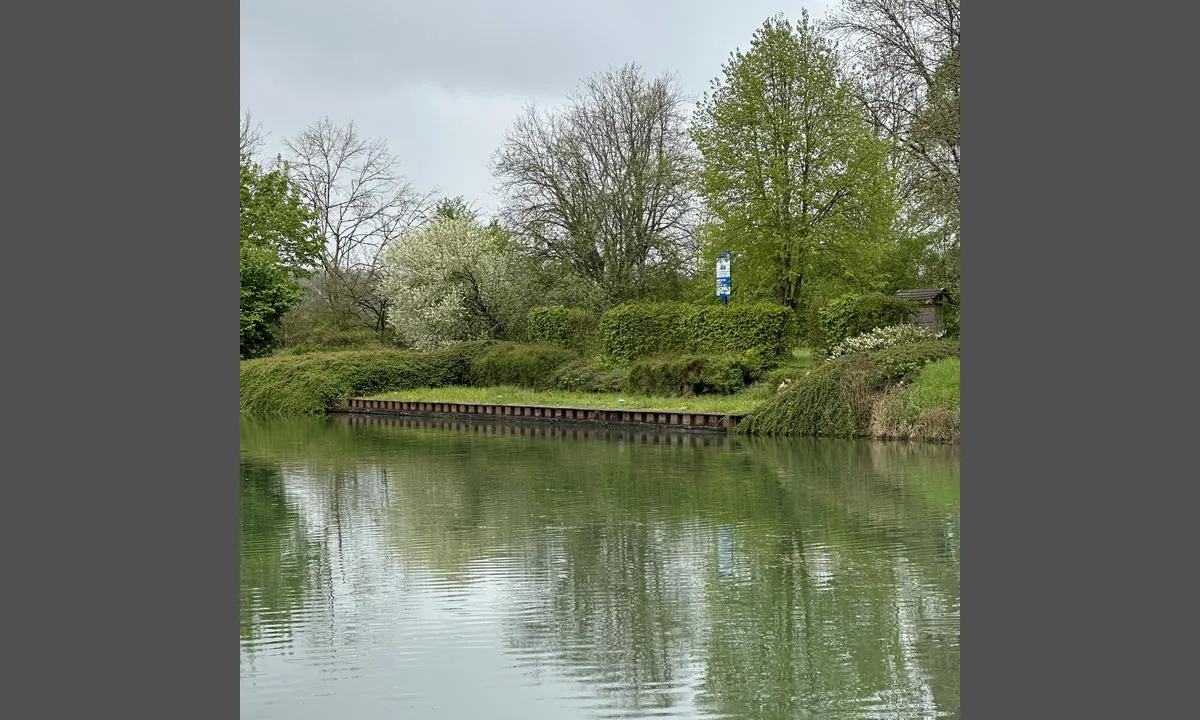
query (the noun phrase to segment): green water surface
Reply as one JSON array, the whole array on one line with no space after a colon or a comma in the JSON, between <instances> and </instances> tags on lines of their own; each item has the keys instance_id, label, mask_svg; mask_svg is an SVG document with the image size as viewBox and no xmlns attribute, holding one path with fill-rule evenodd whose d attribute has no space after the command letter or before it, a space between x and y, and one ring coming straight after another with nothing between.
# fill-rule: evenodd
<instances>
[{"instance_id":1,"label":"green water surface","mask_svg":"<svg viewBox=\"0 0 1200 720\"><path fill-rule=\"evenodd\" d=\"M805 439L767 440L625 431L548 431L545 427L344 417L241 422L241 707L245 719L504 718L959 718L959 450L948 447Z\"/></svg>"}]
</instances>

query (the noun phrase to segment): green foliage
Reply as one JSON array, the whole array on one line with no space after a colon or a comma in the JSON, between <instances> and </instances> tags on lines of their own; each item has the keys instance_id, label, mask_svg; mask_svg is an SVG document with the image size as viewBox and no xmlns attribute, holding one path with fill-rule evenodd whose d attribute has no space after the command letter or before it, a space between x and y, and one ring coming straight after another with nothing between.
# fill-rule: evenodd
<instances>
[{"instance_id":1,"label":"green foliage","mask_svg":"<svg viewBox=\"0 0 1200 720\"><path fill-rule=\"evenodd\" d=\"M632 392L650 395L734 394L757 378L760 371L758 364L745 358L730 356L679 355L642 358L630 365L627 388Z\"/></svg>"},{"instance_id":2,"label":"green foliage","mask_svg":"<svg viewBox=\"0 0 1200 720\"><path fill-rule=\"evenodd\" d=\"M733 253L733 293L773 300L797 311L803 303L802 289L818 278L838 278L858 288L872 285L892 243L898 204L895 178L887 163L889 143L873 132L863 116L856 87L842 77L835 49L810 22L806 13L798 23L770 17L755 33L748 50L735 52L696 109L692 135L700 154L699 192L713 221L702 232L708 265L725 249Z\"/></svg>"},{"instance_id":3,"label":"green foliage","mask_svg":"<svg viewBox=\"0 0 1200 720\"><path fill-rule=\"evenodd\" d=\"M301 295L295 279L308 275L319 256L322 240L315 226L313 214L307 209L295 188L291 186L283 170L265 171L244 154L240 160L240 357L246 359L264 356L280 345L282 317L299 302Z\"/></svg>"},{"instance_id":4,"label":"green foliage","mask_svg":"<svg viewBox=\"0 0 1200 720\"><path fill-rule=\"evenodd\" d=\"M600 323L600 333L605 353L611 357L628 361L639 358L678 352L742 355L753 351L764 364L786 355L791 327L791 314L787 308L769 303L739 304L725 306L676 303L638 303L617 306L604 314Z\"/></svg>"},{"instance_id":5,"label":"green foliage","mask_svg":"<svg viewBox=\"0 0 1200 720\"><path fill-rule=\"evenodd\" d=\"M240 163L240 236L243 244L274 250L285 270L297 277L306 277L318 263L324 246L324 240L316 224L316 215L305 203L298 189L289 180L285 168L267 171L246 156L242 156Z\"/></svg>"},{"instance_id":6,"label":"green foliage","mask_svg":"<svg viewBox=\"0 0 1200 720\"><path fill-rule=\"evenodd\" d=\"M337 350L395 348L394 344L390 343L377 332L362 327L347 329L341 329L316 323L306 324L296 335L288 335L285 347L277 351L276 354L284 353L292 355ZM286 317L284 327L287 327Z\"/></svg>"},{"instance_id":7,"label":"green foliage","mask_svg":"<svg viewBox=\"0 0 1200 720\"><path fill-rule=\"evenodd\" d=\"M961 433L960 380L960 358L950 357L930 363L919 372L911 384L891 390L876 404L871 427L872 435L884 438L954 441L959 439Z\"/></svg>"},{"instance_id":8,"label":"green foliage","mask_svg":"<svg viewBox=\"0 0 1200 720\"><path fill-rule=\"evenodd\" d=\"M240 357L246 359L264 356L279 346L282 316L300 299L299 290L274 250L242 242L240 250Z\"/></svg>"},{"instance_id":9,"label":"green foliage","mask_svg":"<svg viewBox=\"0 0 1200 720\"><path fill-rule=\"evenodd\" d=\"M817 314L822 348L826 352L846 339L867 333L875 329L903 323L917 308L914 303L883 293L866 293L862 294L846 294L834 299L818 310Z\"/></svg>"},{"instance_id":10,"label":"green foliage","mask_svg":"<svg viewBox=\"0 0 1200 720\"><path fill-rule=\"evenodd\" d=\"M956 301L945 305L943 309L943 324L946 337L958 338L961 333L961 311L960 306Z\"/></svg>"},{"instance_id":11,"label":"green foliage","mask_svg":"<svg viewBox=\"0 0 1200 720\"><path fill-rule=\"evenodd\" d=\"M564 391L575 392L610 393L618 392L625 388L628 376L628 370L601 362L578 360L562 365L554 374L552 381L553 387Z\"/></svg>"},{"instance_id":12,"label":"green foliage","mask_svg":"<svg viewBox=\"0 0 1200 720\"><path fill-rule=\"evenodd\" d=\"M552 343L571 349L583 352L592 347L597 323L596 317L587 311L558 305L552 306L534 307L525 317L524 334L530 341Z\"/></svg>"},{"instance_id":13,"label":"green foliage","mask_svg":"<svg viewBox=\"0 0 1200 720\"><path fill-rule=\"evenodd\" d=\"M811 374L813 368L810 366L803 367L791 366L785 366L774 369L767 373L764 382L769 388L771 394L776 393L795 383L797 381Z\"/></svg>"},{"instance_id":14,"label":"green foliage","mask_svg":"<svg viewBox=\"0 0 1200 720\"><path fill-rule=\"evenodd\" d=\"M938 339L842 356L821 365L798 377L748 415L737 428L740 433L764 435L801 435L846 437L865 436L870 433L872 410L880 394L902 382L910 381L930 362L959 355L959 344L955 341Z\"/></svg>"},{"instance_id":15,"label":"green foliage","mask_svg":"<svg viewBox=\"0 0 1200 720\"><path fill-rule=\"evenodd\" d=\"M487 347L487 343L465 343L429 353L389 349L321 353L281 356L242 361L240 369L240 410L244 415L289 415L322 413L332 400L379 393L384 391L465 383L470 374L472 360Z\"/></svg>"},{"instance_id":16,"label":"green foliage","mask_svg":"<svg viewBox=\"0 0 1200 720\"><path fill-rule=\"evenodd\" d=\"M514 385L539 389L553 387L556 371L567 363L581 359L577 353L549 343L525 344L502 342L491 346L473 360L471 370L470 383L481 386Z\"/></svg>"}]
</instances>

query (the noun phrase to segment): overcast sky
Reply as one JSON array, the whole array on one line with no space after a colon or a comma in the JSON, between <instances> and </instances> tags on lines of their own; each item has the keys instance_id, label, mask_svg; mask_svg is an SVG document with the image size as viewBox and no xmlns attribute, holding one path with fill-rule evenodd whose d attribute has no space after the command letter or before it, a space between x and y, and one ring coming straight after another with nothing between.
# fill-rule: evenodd
<instances>
[{"instance_id":1,"label":"overcast sky","mask_svg":"<svg viewBox=\"0 0 1200 720\"><path fill-rule=\"evenodd\" d=\"M496 204L488 161L524 105L554 106L587 75L633 61L651 75L674 73L684 91L697 96L707 89L732 50L746 48L755 29L768 17L779 12L794 20L804 7L818 20L832 4L829 0L601 0L340 0L241 0L241 106L263 124L269 156L281 151L281 141L325 115L338 124L353 120L365 137L385 137L404 174L420 190L463 196L491 214Z\"/></svg>"}]
</instances>

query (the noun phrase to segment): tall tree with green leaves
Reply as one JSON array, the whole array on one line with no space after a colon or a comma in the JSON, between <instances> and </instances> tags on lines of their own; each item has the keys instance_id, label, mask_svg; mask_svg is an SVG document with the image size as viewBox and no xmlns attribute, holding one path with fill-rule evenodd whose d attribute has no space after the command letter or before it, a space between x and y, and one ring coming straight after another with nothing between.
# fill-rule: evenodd
<instances>
[{"instance_id":1,"label":"tall tree with green leaves","mask_svg":"<svg viewBox=\"0 0 1200 720\"><path fill-rule=\"evenodd\" d=\"M873 133L863 116L855 88L840 75L834 47L819 34L805 13L795 25L780 16L770 18L755 32L748 51L735 51L700 103L693 121L692 135L702 158L698 186L711 220L704 233L707 257L729 249L734 256L736 293L771 298L793 309L801 308L806 284L824 281L851 288L872 286L878 279L878 264L889 250L896 213L895 183L887 165L888 144Z\"/></svg>"},{"instance_id":2,"label":"tall tree with green leaves","mask_svg":"<svg viewBox=\"0 0 1200 720\"><path fill-rule=\"evenodd\" d=\"M324 242L315 224L315 216L289 181L284 168L266 171L243 152L240 162L240 356L245 359L265 355L279 346L282 316L301 299L297 279L309 276L319 259Z\"/></svg>"}]
</instances>

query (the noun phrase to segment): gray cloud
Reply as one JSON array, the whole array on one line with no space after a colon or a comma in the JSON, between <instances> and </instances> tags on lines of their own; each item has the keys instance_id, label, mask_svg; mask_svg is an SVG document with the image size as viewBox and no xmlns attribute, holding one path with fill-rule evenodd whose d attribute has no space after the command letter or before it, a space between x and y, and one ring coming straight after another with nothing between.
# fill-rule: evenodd
<instances>
[{"instance_id":1,"label":"gray cloud","mask_svg":"<svg viewBox=\"0 0 1200 720\"><path fill-rule=\"evenodd\" d=\"M524 104L553 105L588 75L633 60L651 74L674 73L685 91L699 95L716 75L732 50L746 47L754 30L767 17L781 11L794 18L804 6L816 17L822 16L830 3L820 0L782 5L763 1L614 0L609 2L530 0L440 0L436 2L345 0L336 3L311 0L243 0L241 7L241 102L269 131L267 152L279 152L281 140L324 115L338 122L354 120L365 135L384 137L401 161L403 171L419 188L464 195L490 211L495 207L488 161Z\"/></svg>"}]
</instances>

